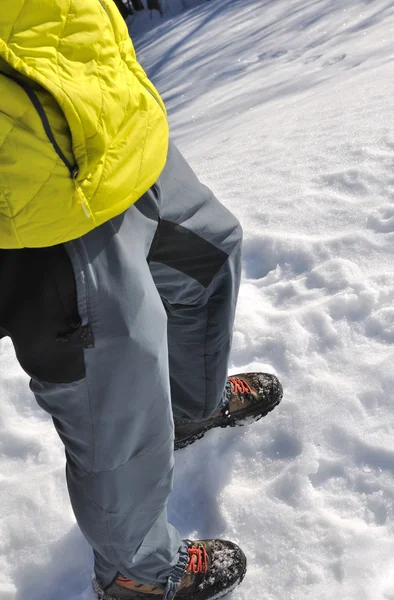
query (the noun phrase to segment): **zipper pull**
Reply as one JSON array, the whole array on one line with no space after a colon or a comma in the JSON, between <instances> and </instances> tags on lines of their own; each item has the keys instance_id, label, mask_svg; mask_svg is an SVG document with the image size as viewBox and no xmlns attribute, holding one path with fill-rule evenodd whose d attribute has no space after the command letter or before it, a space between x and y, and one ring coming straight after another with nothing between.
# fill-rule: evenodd
<instances>
[{"instance_id":1,"label":"zipper pull","mask_svg":"<svg viewBox=\"0 0 394 600\"><path fill-rule=\"evenodd\" d=\"M89 206L85 197L77 182L75 182L75 188L77 193L79 197L79 201L84 211L85 215L89 218L93 217L89 207Z\"/></svg>"},{"instance_id":2,"label":"zipper pull","mask_svg":"<svg viewBox=\"0 0 394 600\"><path fill-rule=\"evenodd\" d=\"M89 218L91 218L91 214L90 213L89 208L86 201L85 200L81 200L81 204L86 216Z\"/></svg>"}]
</instances>

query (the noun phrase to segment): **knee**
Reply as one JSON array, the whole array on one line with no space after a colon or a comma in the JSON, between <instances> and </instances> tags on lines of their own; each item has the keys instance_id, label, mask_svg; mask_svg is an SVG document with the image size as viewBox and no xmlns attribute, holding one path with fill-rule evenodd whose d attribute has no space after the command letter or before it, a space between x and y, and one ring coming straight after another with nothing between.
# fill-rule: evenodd
<instances>
[{"instance_id":1,"label":"knee","mask_svg":"<svg viewBox=\"0 0 394 600\"><path fill-rule=\"evenodd\" d=\"M229 236L231 241L230 246L230 254L235 254L240 252L241 250L243 239L243 229L239 221L236 217L232 215L233 219L232 226L233 227L230 236Z\"/></svg>"},{"instance_id":2,"label":"knee","mask_svg":"<svg viewBox=\"0 0 394 600\"><path fill-rule=\"evenodd\" d=\"M234 253L242 245L243 237L243 230L240 222L236 216L224 206L218 202L220 210L218 214L218 227L217 232L220 236L222 240L220 244L222 250L229 255Z\"/></svg>"},{"instance_id":3,"label":"knee","mask_svg":"<svg viewBox=\"0 0 394 600\"><path fill-rule=\"evenodd\" d=\"M241 224L234 216L235 224L235 233L236 243L237 245L241 245L243 241L243 229Z\"/></svg>"}]
</instances>

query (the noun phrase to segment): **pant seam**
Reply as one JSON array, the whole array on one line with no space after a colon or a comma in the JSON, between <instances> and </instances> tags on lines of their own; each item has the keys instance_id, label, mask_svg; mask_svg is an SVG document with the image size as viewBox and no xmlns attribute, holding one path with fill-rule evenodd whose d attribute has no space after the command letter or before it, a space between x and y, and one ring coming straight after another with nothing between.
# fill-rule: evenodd
<instances>
[{"instance_id":1,"label":"pant seam","mask_svg":"<svg viewBox=\"0 0 394 600\"><path fill-rule=\"evenodd\" d=\"M80 266L82 272L84 277L85 285L84 293L85 295L86 315L88 323L91 323L91 319L90 296L91 298L89 287L89 279L87 275L87 268L86 270L81 250L80 249L78 243L79 240L74 240L76 241L71 242L75 250Z\"/></svg>"},{"instance_id":2,"label":"pant seam","mask_svg":"<svg viewBox=\"0 0 394 600\"><path fill-rule=\"evenodd\" d=\"M87 274L81 251L78 245L77 241L73 241L72 244L75 250L76 255L80 265L81 271L83 274L85 285L83 290L85 297L86 310L87 324L93 329L91 317L90 301L89 280ZM94 472L96 448L95 439L92 411L91 395L90 390L88 368L88 364L85 357L86 349L83 347L83 354L85 366L85 376L88 401L90 422L92 441L92 451L90 472Z\"/></svg>"},{"instance_id":3,"label":"pant seam","mask_svg":"<svg viewBox=\"0 0 394 600\"><path fill-rule=\"evenodd\" d=\"M205 415L207 409L208 395L208 388L207 365L207 339L208 333L209 319L210 305L209 307L210 298L208 299L207 308L207 314L205 332L204 356L204 367L205 389L204 410L201 416Z\"/></svg>"},{"instance_id":4,"label":"pant seam","mask_svg":"<svg viewBox=\"0 0 394 600\"><path fill-rule=\"evenodd\" d=\"M213 279L206 290L206 294L208 295L207 306L207 317L205 337L204 359L205 379L205 391L204 416L207 408L208 394L207 360L207 335L209 327L211 309L210 305L212 296L209 292L209 287L213 284L215 280L220 274L220 273L225 267L234 251L236 251L238 247L240 242L238 241L233 247L228 255L226 260L221 267L216 273ZM219 406L226 388L225 387L220 398L218 405ZM239 224L236 229L240 228ZM227 372L228 370L228 363L227 365Z\"/></svg>"}]
</instances>

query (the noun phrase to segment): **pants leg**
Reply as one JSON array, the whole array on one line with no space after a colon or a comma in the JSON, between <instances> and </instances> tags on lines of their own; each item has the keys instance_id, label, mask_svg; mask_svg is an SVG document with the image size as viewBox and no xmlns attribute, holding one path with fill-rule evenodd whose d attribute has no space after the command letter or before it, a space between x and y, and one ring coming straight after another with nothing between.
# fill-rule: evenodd
<instances>
[{"instance_id":1,"label":"pants leg","mask_svg":"<svg viewBox=\"0 0 394 600\"><path fill-rule=\"evenodd\" d=\"M225 388L236 304L240 282L242 229L236 218L216 199L208 188L201 184L174 144L170 142L167 164L157 183L160 199L160 221L155 241L150 256L150 267L154 280L165 305L168 317L168 336L172 405L175 418L186 418L196 421L206 419L214 413L221 401Z\"/></svg>"},{"instance_id":2,"label":"pants leg","mask_svg":"<svg viewBox=\"0 0 394 600\"><path fill-rule=\"evenodd\" d=\"M37 276L43 277L35 288L35 313L29 319L38 323L27 343L24 329L15 333L15 325L0 324L13 338L22 365L32 378L31 387L40 406L52 415L57 430L66 448L67 462L67 479L71 501L80 528L95 552L95 571L104 586L109 584L118 572L138 582L165 586L175 567L186 563L187 553L178 533L167 521L166 505L173 478L173 421L170 397L167 342L167 316L149 270L146 258L157 227L158 207L154 190L150 190L129 210L79 239L65 245L76 284L78 311L72 311L74 323L60 322L51 314L58 306L58 297L51 295L51 281L37 267ZM56 250L45 249L41 252L47 257ZM53 320L53 327L47 331L46 320ZM25 304L31 297L26 293L22 300ZM68 370L64 371L64 357L68 360ZM54 364L52 369L46 368L46 361ZM59 284L66 284L62 275Z\"/></svg>"}]
</instances>

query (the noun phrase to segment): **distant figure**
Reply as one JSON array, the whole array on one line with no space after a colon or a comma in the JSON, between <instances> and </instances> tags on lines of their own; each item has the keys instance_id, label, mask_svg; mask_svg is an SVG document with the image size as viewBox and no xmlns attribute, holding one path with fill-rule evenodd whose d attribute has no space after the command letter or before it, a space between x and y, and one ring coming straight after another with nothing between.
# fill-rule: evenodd
<instances>
[{"instance_id":1,"label":"distant figure","mask_svg":"<svg viewBox=\"0 0 394 600\"><path fill-rule=\"evenodd\" d=\"M157 10L163 17L163 8L161 0L146 0L148 6L144 6L143 0L114 0L116 5L124 19L125 19L136 11L137 12L143 10L147 8L150 10Z\"/></svg>"}]
</instances>

